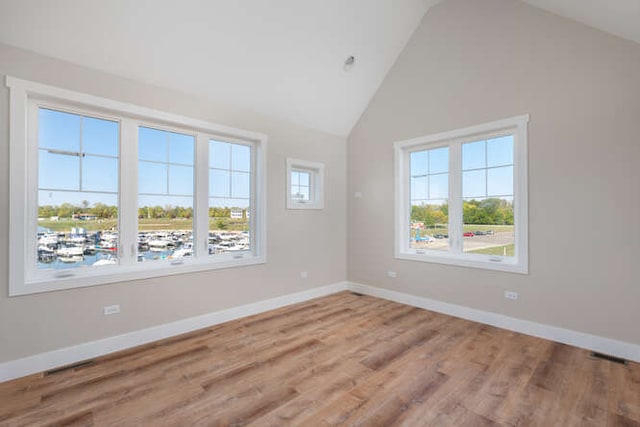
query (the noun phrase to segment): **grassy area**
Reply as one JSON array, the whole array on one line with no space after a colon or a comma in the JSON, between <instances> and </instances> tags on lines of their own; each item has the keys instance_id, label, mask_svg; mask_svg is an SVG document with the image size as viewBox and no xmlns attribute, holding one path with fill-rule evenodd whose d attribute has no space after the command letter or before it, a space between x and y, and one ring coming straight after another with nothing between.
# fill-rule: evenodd
<instances>
[{"instance_id":1,"label":"grassy area","mask_svg":"<svg viewBox=\"0 0 640 427\"><path fill-rule=\"evenodd\" d=\"M80 220L62 219L57 221L52 221L48 220L38 221L38 226L48 229L55 232L70 232L71 228L83 228L89 232L93 232L99 230L106 231L117 228L117 220L113 219L105 220ZM164 230L187 230L192 228L193 224L192 220L164 218L156 219L150 219L144 218L139 220L139 230L143 231ZM222 230L241 231L249 229L248 221L228 218L210 218L209 223L210 230Z\"/></svg>"},{"instance_id":2,"label":"grassy area","mask_svg":"<svg viewBox=\"0 0 640 427\"><path fill-rule=\"evenodd\" d=\"M497 246L493 247L467 251L469 253L486 254L490 255L505 256L505 247L506 249L506 256L515 256L515 244L509 244L507 245Z\"/></svg>"},{"instance_id":3,"label":"grassy area","mask_svg":"<svg viewBox=\"0 0 640 427\"><path fill-rule=\"evenodd\" d=\"M463 232L487 231L492 230L497 233L498 232L508 232L513 233L514 229L514 225L476 225L473 224L469 225L463 225ZM448 234L448 225L441 225L439 224L434 227L429 227L420 231L422 236L426 235L443 234Z\"/></svg>"}]
</instances>

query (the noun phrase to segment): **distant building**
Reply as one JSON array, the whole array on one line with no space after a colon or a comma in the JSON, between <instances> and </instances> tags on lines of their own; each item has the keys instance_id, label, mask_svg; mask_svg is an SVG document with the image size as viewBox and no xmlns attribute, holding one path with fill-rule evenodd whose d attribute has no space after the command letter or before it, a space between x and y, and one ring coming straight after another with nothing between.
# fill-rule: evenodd
<instances>
[{"instance_id":1,"label":"distant building","mask_svg":"<svg viewBox=\"0 0 640 427\"><path fill-rule=\"evenodd\" d=\"M81 220L96 220L97 218L97 216L93 214L86 213L82 213L80 214L76 214L72 215L73 220L74 219Z\"/></svg>"},{"instance_id":2,"label":"distant building","mask_svg":"<svg viewBox=\"0 0 640 427\"><path fill-rule=\"evenodd\" d=\"M232 208L230 211L230 218L233 219L243 219L243 210L238 208Z\"/></svg>"}]
</instances>

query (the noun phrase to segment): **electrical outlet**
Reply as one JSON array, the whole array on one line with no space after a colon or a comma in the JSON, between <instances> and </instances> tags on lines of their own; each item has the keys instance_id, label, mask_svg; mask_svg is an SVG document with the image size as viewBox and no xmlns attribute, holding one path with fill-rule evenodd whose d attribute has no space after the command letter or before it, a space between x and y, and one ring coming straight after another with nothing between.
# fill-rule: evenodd
<instances>
[{"instance_id":1,"label":"electrical outlet","mask_svg":"<svg viewBox=\"0 0 640 427\"><path fill-rule=\"evenodd\" d=\"M397 277L397 273L394 271L388 271L387 274L387 276L391 278L395 278Z\"/></svg>"},{"instance_id":2,"label":"electrical outlet","mask_svg":"<svg viewBox=\"0 0 640 427\"><path fill-rule=\"evenodd\" d=\"M354 194L354 198L359 199L361 199L363 197L363 193L359 191L356 191Z\"/></svg>"},{"instance_id":3,"label":"electrical outlet","mask_svg":"<svg viewBox=\"0 0 640 427\"><path fill-rule=\"evenodd\" d=\"M513 300L518 300L519 296L519 293L515 291L504 291L504 296L506 299Z\"/></svg>"},{"instance_id":4,"label":"electrical outlet","mask_svg":"<svg viewBox=\"0 0 640 427\"><path fill-rule=\"evenodd\" d=\"M303 271L298 274L300 274L300 278L303 279L307 279L308 277L308 272L304 271Z\"/></svg>"},{"instance_id":5,"label":"electrical outlet","mask_svg":"<svg viewBox=\"0 0 640 427\"><path fill-rule=\"evenodd\" d=\"M115 304L117 305L105 306L104 307L104 314L105 316L112 315L120 313L120 308L119 304Z\"/></svg>"}]
</instances>

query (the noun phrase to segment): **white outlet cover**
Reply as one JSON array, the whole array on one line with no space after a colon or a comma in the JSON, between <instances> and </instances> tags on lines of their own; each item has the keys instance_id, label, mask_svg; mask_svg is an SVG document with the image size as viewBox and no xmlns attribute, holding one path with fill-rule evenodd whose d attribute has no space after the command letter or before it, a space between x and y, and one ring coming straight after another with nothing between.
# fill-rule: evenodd
<instances>
[{"instance_id":1,"label":"white outlet cover","mask_svg":"<svg viewBox=\"0 0 640 427\"><path fill-rule=\"evenodd\" d=\"M396 278L397 277L397 273L394 271L388 271L387 273L388 277L392 278Z\"/></svg>"},{"instance_id":2,"label":"white outlet cover","mask_svg":"<svg viewBox=\"0 0 640 427\"><path fill-rule=\"evenodd\" d=\"M519 296L518 292L514 291L504 291L504 297L507 299L513 300L517 300L519 297Z\"/></svg>"},{"instance_id":3,"label":"white outlet cover","mask_svg":"<svg viewBox=\"0 0 640 427\"><path fill-rule=\"evenodd\" d=\"M120 312L120 307L118 303L117 305L105 306L104 309L104 315L106 316L110 315L117 314Z\"/></svg>"},{"instance_id":4,"label":"white outlet cover","mask_svg":"<svg viewBox=\"0 0 640 427\"><path fill-rule=\"evenodd\" d=\"M308 278L308 272L304 271L302 272L300 272L300 278L304 279Z\"/></svg>"}]
</instances>

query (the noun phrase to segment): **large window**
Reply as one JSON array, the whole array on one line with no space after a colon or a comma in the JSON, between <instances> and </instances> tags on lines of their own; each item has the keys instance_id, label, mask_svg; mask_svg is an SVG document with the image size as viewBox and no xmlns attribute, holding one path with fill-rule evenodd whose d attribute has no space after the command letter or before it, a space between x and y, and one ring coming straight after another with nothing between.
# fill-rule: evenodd
<instances>
[{"instance_id":1,"label":"large window","mask_svg":"<svg viewBox=\"0 0 640 427\"><path fill-rule=\"evenodd\" d=\"M10 102L11 212L10 295L16 295L141 278L265 262L264 162L265 135L230 128L12 78L6 78L11 92Z\"/></svg>"},{"instance_id":2,"label":"large window","mask_svg":"<svg viewBox=\"0 0 640 427\"><path fill-rule=\"evenodd\" d=\"M396 258L442 263L523 273L528 272L527 237L526 127L529 116L522 116L482 125L396 143Z\"/></svg>"}]
</instances>

